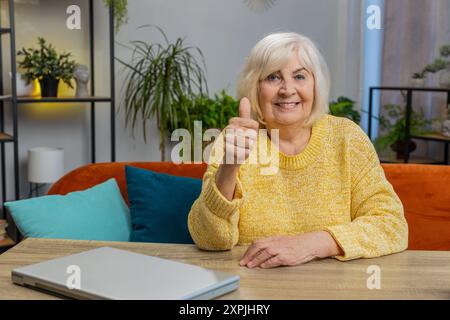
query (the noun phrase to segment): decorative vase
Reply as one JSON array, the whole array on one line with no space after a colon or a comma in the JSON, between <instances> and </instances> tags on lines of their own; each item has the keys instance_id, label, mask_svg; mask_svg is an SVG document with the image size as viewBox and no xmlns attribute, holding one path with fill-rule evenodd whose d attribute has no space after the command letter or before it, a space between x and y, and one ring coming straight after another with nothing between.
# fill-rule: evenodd
<instances>
[{"instance_id":1,"label":"decorative vase","mask_svg":"<svg viewBox=\"0 0 450 320\"><path fill-rule=\"evenodd\" d=\"M398 160L403 159L406 152L406 141L404 140L397 140L395 143L391 144L391 149L397 153L397 158ZM415 142L411 140L409 142L409 153L411 153L415 150L417 146Z\"/></svg>"},{"instance_id":2,"label":"decorative vase","mask_svg":"<svg viewBox=\"0 0 450 320\"><path fill-rule=\"evenodd\" d=\"M47 77L43 77L45 78L39 79L39 80L41 91L41 97L57 97L57 95L59 79Z\"/></svg>"},{"instance_id":3,"label":"decorative vase","mask_svg":"<svg viewBox=\"0 0 450 320\"><path fill-rule=\"evenodd\" d=\"M411 78L411 81L410 79L411 86L416 87L423 87L424 85L424 80L426 79L422 78Z\"/></svg>"},{"instance_id":4,"label":"decorative vase","mask_svg":"<svg viewBox=\"0 0 450 320\"><path fill-rule=\"evenodd\" d=\"M450 119L448 120L444 120L442 124L442 135L447 136L445 137L450 137Z\"/></svg>"},{"instance_id":5,"label":"decorative vase","mask_svg":"<svg viewBox=\"0 0 450 320\"><path fill-rule=\"evenodd\" d=\"M439 82L440 87L445 88L450 88L450 66L447 66L447 68L441 71L440 75Z\"/></svg>"},{"instance_id":6,"label":"decorative vase","mask_svg":"<svg viewBox=\"0 0 450 320\"><path fill-rule=\"evenodd\" d=\"M88 91L87 84L89 80L89 72L87 66L78 64L75 67L73 75L76 82L76 91L75 96L78 97L88 97L89 95Z\"/></svg>"},{"instance_id":7,"label":"decorative vase","mask_svg":"<svg viewBox=\"0 0 450 320\"><path fill-rule=\"evenodd\" d=\"M22 74L18 72L16 74L16 93L18 97L31 96L33 95L35 89L35 85L34 81L33 81L28 84L26 82L23 78ZM9 74L11 78L12 76L11 72L10 71Z\"/></svg>"}]
</instances>

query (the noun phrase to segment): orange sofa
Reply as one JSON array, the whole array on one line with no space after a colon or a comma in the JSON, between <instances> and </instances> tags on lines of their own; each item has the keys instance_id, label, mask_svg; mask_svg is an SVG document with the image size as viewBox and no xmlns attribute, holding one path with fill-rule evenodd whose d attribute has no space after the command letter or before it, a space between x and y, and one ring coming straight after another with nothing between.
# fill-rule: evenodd
<instances>
[{"instance_id":1,"label":"orange sofa","mask_svg":"<svg viewBox=\"0 0 450 320\"><path fill-rule=\"evenodd\" d=\"M387 178L393 186L403 203L405 210L405 215L409 225L409 250L450 250L450 166L407 164L382 164ZM86 165L69 172L52 186L48 194L65 194L69 192L87 189L110 178L114 177L117 181L124 199L128 202L125 179L125 173L124 168L126 164L150 170L174 175L201 178L206 170L206 164L174 164L170 162L135 162L123 163L103 163Z\"/></svg>"}]
</instances>

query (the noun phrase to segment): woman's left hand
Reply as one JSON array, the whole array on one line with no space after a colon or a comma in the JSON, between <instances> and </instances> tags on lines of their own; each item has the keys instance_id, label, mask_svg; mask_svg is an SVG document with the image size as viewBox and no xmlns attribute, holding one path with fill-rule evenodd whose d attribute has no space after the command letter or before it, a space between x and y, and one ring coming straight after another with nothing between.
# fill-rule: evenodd
<instances>
[{"instance_id":1,"label":"woman's left hand","mask_svg":"<svg viewBox=\"0 0 450 320\"><path fill-rule=\"evenodd\" d=\"M266 238L254 241L247 250L240 262L240 266L246 266L250 268L258 267L265 268L271 268L279 266L292 266L302 264L318 258L324 258L337 255L342 254L342 251L329 233L325 231L319 231L293 236L279 236Z\"/></svg>"}]
</instances>

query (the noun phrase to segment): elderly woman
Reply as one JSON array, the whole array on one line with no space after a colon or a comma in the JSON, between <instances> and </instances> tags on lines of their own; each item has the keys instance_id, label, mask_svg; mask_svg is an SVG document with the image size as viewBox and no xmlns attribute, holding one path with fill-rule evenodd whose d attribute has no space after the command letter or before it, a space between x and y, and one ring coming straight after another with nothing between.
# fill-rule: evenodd
<instances>
[{"instance_id":1,"label":"elderly woman","mask_svg":"<svg viewBox=\"0 0 450 320\"><path fill-rule=\"evenodd\" d=\"M252 49L238 83L238 93L240 100L239 117L231 119L214 146L203 181L202 192L191 208L188 221L189 231L198 248L209 250L228 250L237 245L250 245L240 262L241 266L266 268L298 265L319 258L333 257L342 261L360 258L376 257L405 250L407 246L408 228L404 217L402 203L387 180L371 142L359 126L347 119L328 115L329 75L325 61L311 40L297 33L277 33L265 37ZM268 165L259 161L249 161L252 155L261 151L264 138L270 142L265 146L278 158L277 167L270 175L261 170ZM239 155L243 155L243 161L239 161ZM243 131L246 138L242 144Z\"/></svg>"}]
</instances>

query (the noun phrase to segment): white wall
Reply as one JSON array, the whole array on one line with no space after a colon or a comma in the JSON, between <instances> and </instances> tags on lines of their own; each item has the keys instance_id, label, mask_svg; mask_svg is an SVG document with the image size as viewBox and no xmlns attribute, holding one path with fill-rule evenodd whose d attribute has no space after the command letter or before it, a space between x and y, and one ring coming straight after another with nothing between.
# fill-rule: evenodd
<instances>
[{"instance_id":1,"label":"white wall","mask_svg":"<svg viewBox=\"0 0 450 320\"><path fill-rule=\"evenodd\" d=\"M178 37L185 37L187 43L197 46L202 50L206 60L208 84L211 94L225 87L231 95L235 95L235 81L249 51L258 40L269 33L277 31L293 31L307 35L317 43L329 65L332 76L332 99L343 94L359 101L360 89L361 15L363 11L359 0L277 0L268 11L258 12L250 10L242 0L129 0L129 20L116 35L116 41L123 44L133 40L162 41L158 33L149 29L136 29L143 24L155 24L162 28L172 42ZM89 128L89 105L68 106L58 105L31 105L20 107L19 129L22 194L26 194L26 158L28 148L42 145L65 147L65 169L69 171L90 161ZM88 64L87 1L63 0L21 0L16 6L17 48L34 45L38 36L42 35L59 49L72 52L79 62ZM133 140L130 130L124 131L124 111L120 108L116 117L117 161L156 161L160 159L158 135L155 125L148 131L149 143L143 143L142 132L138 129ZM107 16L101 0L95 0L96 76L97 94L107 95L109 91L109 73ZM109 109L107 104L99 104L97 115L97 157L99 162L109 161ZM82 30L68 30L65 26L67 5L78 3L82 9ZM119 103L124 76L122 66L116 62L116 98ZM8 156L8 194L12 194L12 148L8 147ZM116 56L125 60L129 59L130 51L116 45ZM4 54L4 64L8 66L9 56ZM4 71L5 80L9 70ZM6 9L2 7L2 18ZM6 52L7 43L3 40Z\"/></svg>"}]
</instances>

